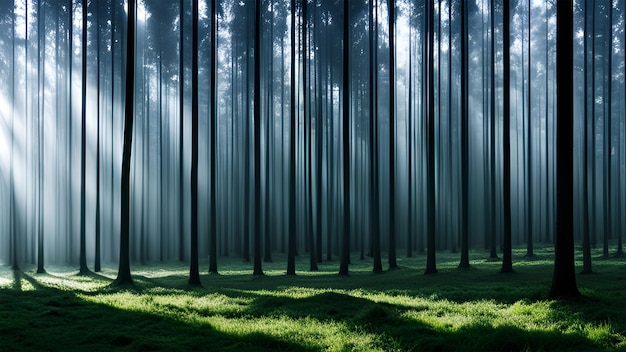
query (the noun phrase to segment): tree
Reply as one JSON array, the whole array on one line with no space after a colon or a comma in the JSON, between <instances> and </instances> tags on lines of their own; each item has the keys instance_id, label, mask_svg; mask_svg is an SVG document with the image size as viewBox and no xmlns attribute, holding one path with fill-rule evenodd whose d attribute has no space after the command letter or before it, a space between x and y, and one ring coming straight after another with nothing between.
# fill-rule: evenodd
<instances>
[{"instance_id":1,"label":"tree","mask_svg":"<svg viewBox=\"0 0 626 352\"><path fill-rule=\"evenodd\" d=\"M350 18L350 1L344 1L343 46L343 75L342 106L343 160L343 227L339 275L344 276L348 275L348 269L350 258L350 149L349 130L350 126L349 122L350 116Z\"/></svg>"},{"instance_id":2,"label":"tree","mask_svg":"<svg viewBox=\"0 0 626 352\"><path fill-rule=\"evenodd\" d=\"M580 295L576 284L574 252L573 221L574 217L573 206L573 112L572 100L573 78L573 5L572 0L562 0L557 2L556 9L556 43L557 67L556 71L557 107L557 144L557 198L555 252L555 263L551 289L549 297L553 299L558 298L572 298Z\"/></svg>"},{"instance_id":3,"label":"tree","mask_svg":"<svg viewBox=\"0 0 626 352\"><path fill-rule=\"evenodd\" d=\"M511 169L510 142L510 117L511 115L510 102L510 6L509 1L503 1L503 227L503 259L501 273L509 273L513 272L512 263L512 252L511 219L511 179L510 175Z\"/></svg>"},{"instance_id":4,"label":"tree","mask_svg":"<svg viewBox=\"0 0 626 352\"><path fill-rule=\"evenodd\" d=\"M495 134L496 126L496 88L495 79L496 75L495 68L496 65L495 54L495 0L490 0L490 7L491 13L490 15L491 53L491 58L490 62L491 66L490 87L490 108L491 124L489 132L490 146L490 179L491 183L490 196L490 207L489 212L491 216L490 223L490 259L495 260L499 259L497 254L496 211L496 152L495 154L496 140Z\"/></svg>"},{"instance_id":5,"label":"tree","mask_svg":"<svg viewBox=\"0 0 626 352\"><path fill-rule=\"evenodd\" d=\"M263 275L261 260L261 212L260 201L261 175L260 144L261 103L260 88L260 46L261 36L260 32L261 14L261 7L259 2L255 2L254 37L254 144L254 180L255 184L254 189L255 194L254 201L254 207L255 211L254 216L254 266L253 275L258 276Z\"/></svg>"},{"instance_id":6,"label":"tree","mask_svg":"<svg viewBox=\"0 0 626 352\"><path fill-rule=\"evenodd\" d=\"M128 0L127 35L126 81L125 98L124 131L121 178L121 214L120 223L121 227L120 234L120 253L118 275L114 282L116 285L134 284L130 272L130 206L129 202L130 190L130 170L132 139L134 107L135 63L135 39L136 17L136 0Z\"/></svg>"},{"instance_id":7,"label":"tree","mask_svg":"<svg viewBox=\"0 0 626 352\"><path fill-rule=\"evenodd\" d=\"M383 272L381 260L380 237L380 225L379 214L380 208L378 172L378 103L376 92L378 87L377 63L378 45L378 33L377 29L378 23L378 4L374 5L374 0L370 0L369 7L369 24L370 54L369 61L370 65L369 80L370 108L370 170L372 198L370 208L370 218L373 266L373 272L378 273Z\"/></svg>"},{"instance_id":8,"label":"tree","mask_svg":"<svg viewBox=\"0 0 626 352\"><path fill-rule=\"evenodd\" d=\"M469 247L468 242L469 238L468 229L468 198L469 194L468 175L468 165L469 163L468 126L469 119L468 102L468 36L467 1L463 1L461 5L461 54L462 58L461 79L461 174L462 181L461 228L461 260L459 266L460 269L466 269L470 267L469 260Z\"/></svg>"},{"instance_id":9,"label":"tree","mask_svg":"<svg viewBox=\"0 0 626 352\"><path fill-rule=\"evenodd\" d=\"M97 127L96 158L96 193L95 244L95 249L94 272L101 272L101 189L101 151L100 153L101 145L100 97L101 81L101 67L100 52L101 26L99 17L100 15L100 3L97 3L95 12L96 30L97 73L96 74L97 78L96 89L98 90L97 99Z\"/></svg>"},{"instance_id":10,"label":"tree","mask_svg":"<svg viewBox=\"0 0 626 352\"><path fill-rule=\"evenodd\" d=\"M82 0L82 72L81 127L81 189L80 242L80 265L79 274L84 275L89 273L86 258L86 221L85 217L86 209L86 138L86 122L87 78L87 35L88 13L87 0Z\"/></svg>"},{"instance_id":11,"label":"tree","mask_svg":"<svg viewBox=\"0 0 626 352\"><path fill-rule=\"evenodd\" d=\"M389 103L390 133L390 191L390 219L389 242L389 269L398 269L396 257L396 252L395 205L395 127L394 125L395 115L395 44L394 40L395 34L395 0L389 0L388 5L389 19L388 17L389 27L389 95L390 99Z\"/></svg>"},{"instance_id":12,"label":"tree","mask_svg":"<svg viewBox=\"0 0 626 352\"><path fill-rule=\"evenodd\" d=\"M184 258L184 176L184 152L183 144L184 134L184 75L185 77L184 67L184 0L180 0L180 8L179 29L180 33L179 44L179 70L178 74L179 92L179 196L178 214L179 216L179 261L183 262Z\"/></svg>"},{"instance_id":13,"label":"tree","mask_svg":"<svg viewBox=\"0 0 626 352\"><path fill-rule=\"evenodd\" d=\"M584 62L584 104L583 123L584 127L583 148L583 175L582 186L583 190L582 195L582 205L583 209L582 220L582 236L583 268L581 274L588 274L592 272L591 247L590 241L589 216L588 174L588 142L589 138L588 133L588 106L589 99L588 94L589 90L588 83L588 66L589 61L587 57L588 55L588 26L587 13L589 8L587 0L584 1L584 29L585 33L583 46Z\"/></svg>"},{"instance_id":14,"label":"tree","mask_svg":"<svg viewBox=\"0 0 626 352\"><path fill-rule=\"evenodd\" d=\"M295 30L296 24L296 0L291 0L291 33L290 37L291 43L291 57L290 61L291 65L290 84L290 136L289 159L289 218L287 271L287 275L295 275L296 235L296 179L296 145L295 141L296 137L295 127L296 121L295 113L296 106L295 102L296 92L295 84L296 66L295 58L296 54L295 44L296 40Z\"/></svg>"},{"instance_id":15,"label":"tree","mask_svg":"<svg viewBox=\"0 0 626 352\"><path fill-rule=\"evenodd\" d=\"M427 154L427 254L425 274L433 274L437 272L436 265L436 244L435 201L435 142L434 144L435 133L434 122L435 124L434 101L434 60L433 55L434 47L434 0L429 0L427 7L427 26L428 30L427 49L427 90L426 88L427 100L426 108L427 112Z\"/></svg>"},{"instance_id":16,"label":"tree","mask_svg":"<svg viewBox=\"0 0 626 352\"><path fill-rule=\"evenodd\" d=\"M198 0L193 0L192 3L192 142L191 175L191 237L190 268L189 285L200 285L198 253L198 10ZM213 178L210 182L214 182Z\"/></svg>"},{"instance_id":17,"label":"tree","mask_svg":"<svg viewBox=\"0 0 626 352\"><path fill-rule=\"evenodd\" d=\"M211 43L212 47L211 54L211 61L210 84L211 88L210 103L210 122L211 134L210 141L211 145L210 166L210 206L210 260L209 273L218 273L217 264L217 260L216 239L217 235L216 226L216 167L215 162L216 154L217 104L216 106L217 88L217 83L216 79L217 73L217 21L216 0L211 0ZM193 75L198 75L195 71Z\"/></svg>"}]
</instances>

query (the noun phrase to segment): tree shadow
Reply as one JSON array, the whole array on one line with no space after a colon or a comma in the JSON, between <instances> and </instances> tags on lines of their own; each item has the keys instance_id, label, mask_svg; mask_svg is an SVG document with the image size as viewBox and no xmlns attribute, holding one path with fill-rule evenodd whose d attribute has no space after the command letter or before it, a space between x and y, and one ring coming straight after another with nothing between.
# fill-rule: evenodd
<instances>
[{"instance_id":1,"label":"tree shadow","mask_svg":"<svg viewBox=\"0 0 626 352\"><path fill-rule=\"evenodd\" d=\"M0 304L0 316L8 317L0 326L0 343L2 351L23 350L62 350L67 351L106 350L226 350L247 351L310 350L310 347L278 339L262 333L253 333L245 335L234 335L218 331L208 324L191 324L172 317L143 312L120 309L104 304L90 302L80 298L71 292L43 285L31 276L16 272L16 280L23 278L33 285L34 289L26 291L0 288L0 301L8 304Z\"/></svg>"}]
</instances>

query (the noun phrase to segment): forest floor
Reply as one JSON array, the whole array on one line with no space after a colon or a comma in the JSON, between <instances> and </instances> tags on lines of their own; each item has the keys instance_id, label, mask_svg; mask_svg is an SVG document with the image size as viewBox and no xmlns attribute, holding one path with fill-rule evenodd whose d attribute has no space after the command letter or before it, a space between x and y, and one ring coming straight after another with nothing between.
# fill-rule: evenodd
<instances>
[{"instance_id":1,"label":"forest floor","mask_svg":"<svg viewBox=\"0 0 626 352\"><path fill-rule=\"evenodd\" d=\"M201 261L203 287L188 287L187 282L188 266L179 262L132 265L135 288L119 288L109 286L117 271L116 265L106 266L100 274L79 277L75 268L49 267L47 274L36 274L33 267L16 273L6 266L0 266L0 351L29 350L97 351L118 350L226 350L235 351L284 350L339 351L354 350L525 351L548 350L580 351L603 350L626 350L626 259L600 259L600 252L594 252L593 275L577 275L578 285L585 298L574 302L547 300L552 274L553 248L545 247L536 250L536 258L525 259L521 248L514 251L514 274L499 274L501 262L485 260L487 253L475 250L470 253L472 267L468 270L457 270L459 253L437 252L438 275L423 275L425 258L422 253L413 258L399 257L400 269L377 274L371 273L371 258L360 259L353 253L350 277L337 277L338 261L320 263L318 272L299 271L296 277L284 276L286 257L276 254L272 263L263 263L266 276L252 277L252 265L237 259L219 259L220 275L206 275L207 262ZM296 262L299 270L308 268L308 256L300 256Z\"/></svg>"}]
</instances>

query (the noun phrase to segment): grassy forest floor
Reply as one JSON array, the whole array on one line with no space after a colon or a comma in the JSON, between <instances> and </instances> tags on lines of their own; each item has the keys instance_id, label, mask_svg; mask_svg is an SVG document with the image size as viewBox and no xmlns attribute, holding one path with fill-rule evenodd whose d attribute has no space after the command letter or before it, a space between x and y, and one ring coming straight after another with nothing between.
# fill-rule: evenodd
<instances>
[{"instance_id":1,"label":"grassy forest floor","mask_svg":"<svg viewBox=\"0 0 626 352\"><path fill-rule=\"evenodd\" d=\"M535 258L525 260L522 248L514 251L514 274L499 274L500 262L487 262L485 251L470 252L472 268L464 271L457 270L458 253L438 252L438 275L423 275L425 255L398 259L401 269L377 274L371 273L371 258L360 260L353 254L350 277L337 277L338 262L323 262L318 272L299 271L296 277L284 277L286 258L276 254L273 263L264 263L265 277L252 277L252 265L237 259L219 259L220 275L202 274L203 287L187 287L188 266L179 262L132 265L135 288L118 288L109 286L117 271L116 265L106 266L100 275L76 276L77 268L49 267L47 274L36 274L33 267L16 273L6 266L0 267L0 351L27 350L101 351L112 350L312 350L344 351L349 350L412 350L509 351L562 350L567 351L626 350L626 259L600 259L600 252L594 252L594 274L577 276L579 287L586 299L574 302L547 301L552 275L552 247L537 248ZM308 269L308 256L299 256L297 269ZM205 274L208 264L201 261L201 269Z\"/></svg>"}]
</instances>

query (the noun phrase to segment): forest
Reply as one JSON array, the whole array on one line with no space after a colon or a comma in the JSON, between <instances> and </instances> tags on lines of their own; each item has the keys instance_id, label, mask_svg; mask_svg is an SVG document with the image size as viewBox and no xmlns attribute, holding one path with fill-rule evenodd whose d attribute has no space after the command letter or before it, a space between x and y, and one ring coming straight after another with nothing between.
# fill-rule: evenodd
<instances>
[{"instance_id":1,"label":"forest","mask_svg":"<svg viewBox=\"0 0 626 352\"><path fill-rule=\"evenodd\" d=\"M626 350L626 319L623 246L626 225L626 5L624 0L115 0L1 0L0 9L0 345L9 350L173 350Z\"/></svg>"}]
</instances>

